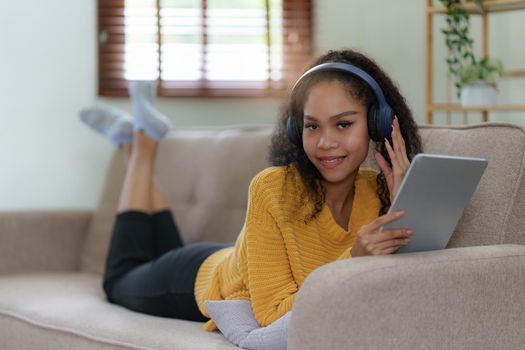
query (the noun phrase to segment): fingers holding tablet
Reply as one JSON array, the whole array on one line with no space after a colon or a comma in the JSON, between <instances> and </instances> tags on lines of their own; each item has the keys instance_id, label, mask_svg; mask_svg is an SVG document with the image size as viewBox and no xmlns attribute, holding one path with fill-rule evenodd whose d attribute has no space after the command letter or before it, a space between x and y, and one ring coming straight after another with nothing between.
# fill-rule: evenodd
<instances>
[{"instance_id":1,"label":"fingers holding tablet","mask_svg":"<svg viewBox=\"0 0 525 350\"><path fill-rule=\"evenodd\" d=\"M362 227L357 234L358 236L356 241L351 251L352 257L372 255L383 255L391 253L410 242L410 238L413 234L412 230L405 228L388 229L381 232L380 233L379 228L388 223L398 220L405 212L391 212L393 213L386 214L377 218L369 224Z\"/></svg>"}]
</instances>

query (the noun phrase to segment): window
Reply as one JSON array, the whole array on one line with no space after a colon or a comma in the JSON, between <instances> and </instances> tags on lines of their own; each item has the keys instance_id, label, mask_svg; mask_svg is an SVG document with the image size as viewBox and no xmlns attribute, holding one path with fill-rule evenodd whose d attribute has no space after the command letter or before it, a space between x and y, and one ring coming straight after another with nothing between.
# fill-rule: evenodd
<instances>
[{"instance_id":1,"label":"window","mask_svg":"<svg viewBox=\"0 0 525 350\"><path fill-rule=\"evenodd\" d=\"M287 86L304 68L310 57L311 47L311 0L98 0L99 63L99 94L106 96L127 96L127 80L159 80L159 96L263 96L280 95Z\"/></svg>"}]
</instances>

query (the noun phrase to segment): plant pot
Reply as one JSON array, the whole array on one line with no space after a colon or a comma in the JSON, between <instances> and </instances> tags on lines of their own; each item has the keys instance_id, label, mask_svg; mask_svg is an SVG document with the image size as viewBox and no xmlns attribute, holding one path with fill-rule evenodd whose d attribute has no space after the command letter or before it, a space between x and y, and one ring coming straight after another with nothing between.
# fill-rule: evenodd
<instances>
[{"instance_id":1,"label":"plant pot","mask_svg":"<svg viewBox=\"0 0 525 350\"><path fill-rule=\"evenodd\" d=\"M491 105L496 103L497 90L493 84L482 82L478 82L473 84L463 86L461 93L461 104L466 107L468 106Z\"/></svg>"}]
</instances>

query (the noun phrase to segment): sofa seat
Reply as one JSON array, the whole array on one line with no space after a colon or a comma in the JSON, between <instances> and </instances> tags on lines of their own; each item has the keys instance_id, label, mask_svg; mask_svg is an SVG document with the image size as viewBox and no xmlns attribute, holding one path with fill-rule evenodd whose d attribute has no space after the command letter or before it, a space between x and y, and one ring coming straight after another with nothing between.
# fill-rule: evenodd
<instances>
[{"instance_id":1,"label":"sofa seat","mask_svg":"<svg viewBox=\"0 0 525 350\"><path fill-rule=\"evenodd\" d=\"M48 273L5 275L0 277L0 329L11 336L2 339L0 347L4 349L15 349L24 344L24 348L39 348L44 343L46 348L61 349L198 349L239 349L232 345L218 332L202 332L202 323L143 315L109 303L105 300L101 285L101 277L93 273Z\"/></svg>"}]
</instances>

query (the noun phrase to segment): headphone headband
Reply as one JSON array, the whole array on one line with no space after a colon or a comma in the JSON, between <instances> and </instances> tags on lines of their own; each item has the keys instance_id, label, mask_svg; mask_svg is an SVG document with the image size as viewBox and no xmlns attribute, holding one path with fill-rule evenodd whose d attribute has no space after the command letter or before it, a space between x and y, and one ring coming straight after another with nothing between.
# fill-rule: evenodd
<instances>
[{"instance_id":1,"label":"headphone headband","mask_svg":"<svg viewBox=\"0 0 525 350\"><path fill-rule=\"evenodd\" d=\"M357 76L364 80L372 89L377 99L378 104L381 105L386 104L386 100L383 93L381 89L375 80L367 73L363 70L353 65L345 63L335 62L330 62L318 65L312 68L307 71L297 80L292 89L293 92L303 79L317 72L322 71L333 70L346 72Z\"/></svg>"}]
</instances>

